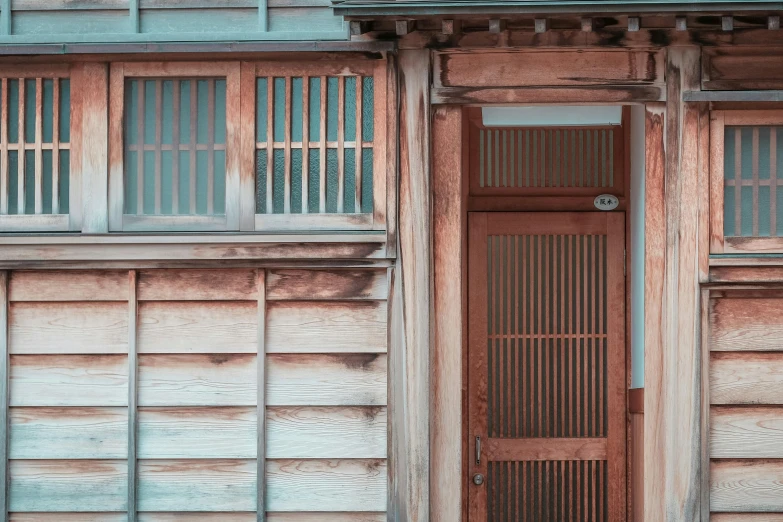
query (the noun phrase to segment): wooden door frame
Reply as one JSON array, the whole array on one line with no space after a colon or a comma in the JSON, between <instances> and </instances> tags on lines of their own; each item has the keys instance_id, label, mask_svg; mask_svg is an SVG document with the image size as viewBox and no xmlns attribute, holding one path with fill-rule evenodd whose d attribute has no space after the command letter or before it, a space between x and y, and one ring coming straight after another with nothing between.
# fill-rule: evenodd
<instances>
[{"instance_id":1,"label":"wooden door frame","mask_svg":"<svg viewBox=\"0 0 783 522\"><path fill-rule=\"evenodd\" d=\"M467 401L467 325L464 319L467 315L467 211L494 210L525 210L509 208L474 208L468 198L469 181L466 171L468 164L468 148L463 145L469 121L462 104L433 106L431 124L432 147L431 152L432 202L433 311L430 394L431 414L429 438L430 448L430 520L441 522L467 520L468 501L467 488L467 463L468 431L465 421ZM630 315L629 270L626 276L626 387L630 387L630 331L627 322ZM632 464L628 457L626 464L628 511L630 517ZM631 151L626 147L625 189L627 194L630 189L628 161ZM629 210L626 204L626 248L630 258ZM557 104L578 104L584 100L565 98ZM630 419L626 417L626 436L630 439ZM460 133L452 132L455 127L461 129ZM629 457L631 445L626 445Z\"/></svg>"}]
</instances>

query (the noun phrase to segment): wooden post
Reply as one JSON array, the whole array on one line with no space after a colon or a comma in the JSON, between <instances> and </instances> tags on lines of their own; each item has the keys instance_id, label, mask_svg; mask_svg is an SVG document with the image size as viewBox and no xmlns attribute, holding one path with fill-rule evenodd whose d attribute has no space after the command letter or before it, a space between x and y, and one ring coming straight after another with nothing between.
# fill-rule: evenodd
<instances>
[{"instance_id":1,"label":"wooden post","mask_svg":"<svg viewBox=\"0 0 783 522\"><path fill-rule=\"evenodd\" d=\"M699 89L699 48L669 48L667 55L667 100L665 108L656 104L647 106L646 139L646 159L645 346L645 389L644 420L645 520L668 521L697 520L700 516L701 457L700 452L700 394L701 390L698 245L699 231L699 171L698 164L700 121L698 104L682 103L682 91Z\"/></svg>"},{"instance_id":2,"label":"wooden post","mask_svg":"<svg viewBox=\"0 0 783 522\"><path fill-rule=\"evenodd\" d=\"M431 503L431 521L457 521L461 519L462 451L462 383L463 277L459 277L463 269L463 226L462 175L462 108L455 106L441 106L434 111L433 120L433 258L434 281L436 290L433 295L434 311L434 340L432 360L432 398Z\"/></svg>"},{"instance_id":3,"label":"wooden post","mask_svg":"<svg viewBox=\"0 0 783 522\"><path fill-rule=\"evenodd\" d=\"M265 354L266 288L265 269L259 269L257 273L257 288L258 298L257 318L258 322L257 339L257 457L257 505L256 518L257 522L264 522L266 518L265 491L266 435L266 407L265 385L266 381L265 362L266 364ZM269 140L273 139L269 134Z\"/></svg>"},{"instance_id":4,"label":"wooden post","mask_svg":"<svg viewBox=\"0 0 783 522\"><path fill-rule=\"evenodd\" d=\"M128 275L129 284L128 305L129 315L128 330L129 334L128 353L128 366L129 370L128 391L128 487L127 511L128 522L134 522L137 517L137 443L136 439L137 427L137 408L138 396L137 389L138 377L137 336L138 305L137 296L137 274L136 270L129 270Z\"/></svg>"},{"instance_id":5,"label":"wooden post","mask_svg":"<svg viewBox=\"0 0 783 522\"><path fill-rule=\"evenodd\" d=\"M84 63L81 77L81 86L73 86L82 90L82 164L83 214L82 233L107 233L109 229L108 224L108 172L109 168L108 155L108 68L106 63Z\"/></svg>"},{"instance_id":6,"label":"wooden post","mask_svg":"<svg viewBox=\"0 0 783 522\"><path fill-rule=\"evenodd\" d=\"M392 401L395 405L392 418L391 450L396 456L390 487L392 519L416 522L429 520L429 428L430 412L429 389L432 301L432 199L429 150L430 136L429 92L430 50L400 51L400 175L399 250L395 272L392 323L390 327L390 352L398 355L393 360Z\"/></svg>"},{"instance_id":7,"label":"wooden post","mask_svg":"<svg viewBox=\"0 0 783 522\"><path fill-rule=\"evenodd\" d=\"M9 393L9 369L10 365L8 345L8 280L9 272L0 270L0 356L2 360L0 366L0 461L3 467L0 476L0 522L7 522L9 503L8 493L9 481L8 471L9 453L9 431L8 427Z\"/></svg>"}]
</instances>

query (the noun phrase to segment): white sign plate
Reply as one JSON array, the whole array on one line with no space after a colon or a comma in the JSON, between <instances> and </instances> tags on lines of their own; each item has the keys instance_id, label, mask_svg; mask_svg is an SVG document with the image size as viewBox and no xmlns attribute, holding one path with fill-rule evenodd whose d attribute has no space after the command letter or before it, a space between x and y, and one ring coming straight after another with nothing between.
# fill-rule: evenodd
<instances>
[{"instance_id":1,"label":"white sign plate","mask_svg":"<svg viewBox=\"0 0 783 522\"><path fill-rule=\"evenodd\" d=\"M619 205L619 199L615 196L608 194L603 194L598 196L594 200L594 204L596 208L602 211L610 211L616 209Z\"/></svg>"}]
</instances>

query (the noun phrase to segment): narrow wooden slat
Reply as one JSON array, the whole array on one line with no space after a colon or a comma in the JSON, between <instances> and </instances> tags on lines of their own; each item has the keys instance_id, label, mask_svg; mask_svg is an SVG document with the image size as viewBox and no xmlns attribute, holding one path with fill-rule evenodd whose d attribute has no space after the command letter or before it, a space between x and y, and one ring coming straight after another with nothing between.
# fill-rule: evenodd
<instances>
[{"instance_id":1,"label":"narrow wooden slat","mask_svg":"<svg viewBox=\"0 0 783 522\"><path fill-rule=\"evenodd\" d=\"M267 409L267 442L266 457L270 459L291 458L387 458L387 415L385 407L369 407L272 407Z\"/></svg>"},{"instance_id":2,"label":"narrow wooden slat","mask_svg":"<svg viewBox=\"0 0 783 522\"><path fill-rule=\"evenodd\" d=\"M17 210L18 214L26 214L25 199L25 191L31 188L26 187L25 164L26 159L24 151L25 139L25 101L26 91L25 80L21 78L17 80L19 85L18 90L19 105L18 116L18 144L19 150L17 158L17 163L18 167L17 174Z\"/></svg>"},{"instance_id":3,"label":"narrow wooden slat","mask_svg":"<svg viewBox=\"0 0 783 522\"><path fill-rule=\"evenodd\" d=\"M207 117L208 121L207 126L207 214L212 216L215 212L214 208L215 190L214 147L215 143L214 131L215 125L215 84L216 80L211 79L206 81L208 85L207 104Z\"/></svg>"},{"instance_id":4,"label":"narrow wooden slat","mask_svg":"<svg viewBox=\"0 0 783 522\"><path fill-rule=\"evenodd\" d=\"M189 189L189 199L190 207L189 214L193 215L197 214L197 192L196 188L197 184L197 152L198 105L197 84L197 80L193 77L190 81L190 116L189 161L190 171L189 180L190 184Z\"/></svg>"},{"instance_id":5,"label":"narrow wooden slat","mask_svg":"<svg viewBox=\"0 0 783 522\"><path fill-rule=\"evenodd\" d=\"M274 214L273 202L274 188L273 180L274 178L274 89L275 78L270 75L267 79L267 154L266 177L266 214Z\"/></svg>"},{"instance_id":6,"label":"narrow wooden slat","mask_svg":"<svg viewBox=\"0 0 783 522\"><path fill-rule=\"evenodd\" d=\"M267 503L266 490L267 485L266 481L267 425L267 399L266 394L267 378L266 320L267 272L260 268L257 273L257 293L258 297L257 312L257 360L256 373L258 382L256 402L257 412L257 447L256 454L257 500L257 522L265 522L266 518Z\"/></svg>"},{"instance_id":7,"label":"narrow wooden slat","mask_svg":"<svg viewBox=\"0 0 783 522\"><path fill-rule=\"evenodd\" d=\"M5 521L9 510L9 476L8 472L9 452L9 407L10 399L9 395L10 367L10 362L8 342L8 309L9 305L8 294L8 271L0 271L0 360L0 408L0 465L2 465L2 472L0 472L0 515ZM5 96L6 81L3 80L3 92ZM7 128L4 123L3 129ZM4 104L4 108L8 106Z\"/></svg>"},{"instance_id":8,"label":"narrow wooden slat","mask_svg":"<svg viewBox=\"0 0 783 522\"><path fill-rule=\"evenodd\" d=\"M326 172L327 138L326 134L327 124L327 76L320 76L320 83L321 88L320 93L320 110L319 151L320 155L319 160L319 213L326 213Z\"/></svg>"},{"instance_id":9,"label":"narrow wooden slat","mask_svg":"<svg viewBox=\"0 0 783 522\"><path fill-rule=\"evenodd\" d=\"M9 123L8 102L8 78L2 78L0 97L0 105L2 112L2 118L0 118L0 215L5 215L8 213L9 193L9 171L8 148L8 127Z\"/></svg>"},{"instance_id":10,"label":"narrow wooden slat","mask_svg":"<svg viewBox=\"0 0 783 522\"><path fill-rule=\"evenodd\" d=\"M137 142L142 146L145 142L145 126L155 122L146 122L145 93L146 89L145 80L141 79L136 79L138 94L137 105ZM145 215L144 208L144 187L145 177L154 173L146 173L144 153L140 152L137 161L137 210L136 215Z\"/></svg>"},{"instance_id":11,"label":"narrow wooden slat","mask_svg":"<svg viewBox=\"0 0 783 522\"><path fill-rule=\"evenodd\" d=\"M162 154L161 147L162 143L163 107L163 81L158 78L155 82L155 103L156 117L154 123L155 127L154 164L154 214L158 215L161 214L162 198ZM140 165L144 165L143 154L140 150L141 157L138 163Z\"/></svg>"},{"instance_id":12,"label":"narrow wooden slat","mask_svg":"<svg viewBox=\"0 0 783 522\"><path fill-rule=\"evenodd\" d=\"M272 511L382 511L386 508L387 466L385 460L373 459L348 459L346 460L271 460L266 463L267 486L267 510Z\"/></svg>"},{"instance_id":13,"label":"narrow wooden slat","mask_svg":"<svg viewBox=\"0 0 783 522\"><path fill-rule=\"evenodd\" d=\"M60 214L60 199L59 184L60 168L60 144L59 140L60 112L60 86L61 80L56 78L53 81L53 113L52 136L52 214ZM69 113L71 112L69 106Z\"/></svg>"},{"instance_id":14,"label":"narrow wooden slat","mask_svg":"<svg viewBox=\"0 0 783 522\"><path fill-rule=\"evenodd\" d=\"M291 214L292 169L291 156L291 134L292 104L291 100L292 96L292 77L285 77L285 118L284 141L284 203L283 214Z\"/></svg>"},{"instance_id":15,"label":"narrow wooden slat","mask_svg":"<svg viewBox=\"0 0 783 522\"><path fill-rule=\"evenodd\" d=\"M42 133L43 125L43 82L42 78L36 78L35 83L36 92L35 105L35 150L34 155L35 159L34 176L34 214L40 214L43 212L43 156L42 147L43 137Z\"/></svg>"},{"instance_id":16,"label":"narrow wooden slat","mask_svg":"<svg viewBox=\"0 0 783 522\"><path fill-rule=\"evenodd\" d=\"M304 76L302 79L302 140L301 148L302 152L301 160L302 164L302 204L301 213L305 214L309 213L310 167L309 159L310 143L310 137L309 133L310 127L310 96L309 92L310 80L310 76Z\"/></svg>"},{"instance_id":17,"label":"narrow wooden slat","mask_svg":"<svg viewBox=\"0 0 783 522\"><path fill-rule=\"evenodd\" d=\"M363 120L362 122L363 100L363 77L357 75L356 80L356 130L355 141L357 145L355 152L355 192L354 213L362 213L361 201L362 199L362 156L363 150L361 145L364 139L362 130Z\"/></svg>"},{"instance_id":18,"label":"narrow wooden slat","mask_svg":"<svg viewBox=\"0 0 783 522\"><path fill-rule=\"evenodd\" d=\"M136 522L137 496L137 464L136 460L137 446L137 432L138 428L137 415L137 407L138 395L137 391L138 379L137 346L137 323L138 319L137 294L137 274L136 270L129 270L128 275L129 296L128 309L128 368L129 372L128 381L128 412L127 443L127 483L128 487L127 494L127 508L128 522Z\"/></svg>"}]
</instances>

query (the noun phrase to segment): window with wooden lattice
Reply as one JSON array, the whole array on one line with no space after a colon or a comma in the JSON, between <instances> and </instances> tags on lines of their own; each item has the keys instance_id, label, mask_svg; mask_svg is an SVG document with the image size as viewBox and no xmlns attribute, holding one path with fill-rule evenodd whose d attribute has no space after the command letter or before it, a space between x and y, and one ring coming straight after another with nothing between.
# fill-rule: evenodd
<instances>
[{"instance_id":1,"label":"window with wooden lattice","mask_svg":"<svg viewBox=\"0 0 783 522\"><path fill-rule=\"evenodd\" d=\"M783 110L727 110L712 112L710 118L711 131L710 144L711 149L710 170L710 251L715 254L728 253L783 252Z\"/></svg>"}]
</instances>

